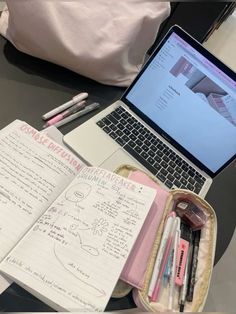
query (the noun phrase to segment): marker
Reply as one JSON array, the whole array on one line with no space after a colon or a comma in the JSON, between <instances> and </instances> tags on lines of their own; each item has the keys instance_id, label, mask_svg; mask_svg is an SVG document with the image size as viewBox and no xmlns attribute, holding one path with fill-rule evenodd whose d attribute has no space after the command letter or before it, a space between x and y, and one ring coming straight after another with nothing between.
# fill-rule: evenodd
<instances>
[{"instance_id":1,"label":"marker","mask_svg":"<svg viewBox=\"0 0 236 314\"><path fill-rule=\"evenodd\" d=\"M87 98L88 97L88 93L84 93L86 92L82 93L81 93L73 97L72 100L69 101L63 104L47 113L42 116L42 119L45 120L46 120L63 111L77 103Z\"/></svg>"},{"instance_id":2,"label":"marker","mask_svg":"<svg viewBox=\"0 0 236 314\"><path fill-rule=\"evenodd\" d=\"M65 118L58 122L54 124L55 127L59 127L62 126L67 123L72 121L77 118L82 116L89 112L94 110L98 108L101 105L98 103L94 103L84 107L86 108L82 110Z\"/></svg>"},{"instance_id":3,"label":"marker","mask_svg":"<svg viewBox=\"0 0 236 314\"><path fill-rule=\"evenodd\" d=\"M42 127L44 128L53 125L63 119L77 112L85 107L85 101L82 101L74 105L65 111L57 115L51 119L47 121L47 123Z\"/></svg>"},{"instance_id":4,"label":"marker","mask_svg":"<svg viewBox=\"0 0 236 314\"><path fill-rule=\"evenodd\" d=\"M166 222L160 244L158 252L153 270L152 276L149 287L148 296L151 297L152 297L153 292L159 272L160 266L164 252L168 238L169 234L170 233L174 218L171 214L167 219Z\"/></svg>"}]
</instances>

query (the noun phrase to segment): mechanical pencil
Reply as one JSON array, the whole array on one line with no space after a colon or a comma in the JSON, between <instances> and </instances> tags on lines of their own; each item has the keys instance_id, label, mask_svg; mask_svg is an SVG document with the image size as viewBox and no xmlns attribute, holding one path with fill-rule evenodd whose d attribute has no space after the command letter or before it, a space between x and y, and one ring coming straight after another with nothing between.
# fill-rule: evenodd
<instances>
[{"instance_id":1,"label":"mechanical pencil","mask_svg":"<svg viewBox=\"0 0 236 314\"><path fill-rule=\"evenodd\" d=\"M101 105L98 103L94 103L92 104L91 104L87 106L82 110L65 118L58 122L54 124L55 127L59 127L67 123L72 121L77 118L82 116L91 111L96 109Z\"/></svg>"},{"instance_id":2,"label":"mechanical pencil","mask_svg":"<svg viewBox=\"0 0 236 314\"><path fill-rule=\"evenodd\" d=\"M82 93L81 93L73 97L72 100L69 101L50 111L42 116L42 119L45 120L46 120L63 111L77 103L87 98L88 97L88 93L84 93L86 92Z\"/></svg>"},{"instance_id":3,"label":"mechanical pencil","mask_svg":"<svg viewBox=\"0 0 236 314\"><path fill-rule=\"evenodd\" d=\"M85 107L85 101L80 101L82 102L77 103L68 109L57 115L51 119L47 121L47 123L42 127L44 128L53 125L63 119L77 112Z\"/></svg>"}]
</instances>

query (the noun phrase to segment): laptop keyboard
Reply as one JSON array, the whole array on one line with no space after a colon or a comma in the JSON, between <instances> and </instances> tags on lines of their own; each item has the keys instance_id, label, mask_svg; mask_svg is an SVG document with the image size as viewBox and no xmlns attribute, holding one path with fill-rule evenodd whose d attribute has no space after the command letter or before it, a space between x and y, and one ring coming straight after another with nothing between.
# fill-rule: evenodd
<instances>
[{"instance_id":1,"label":"laptop keyboard","mask_svg":"<svg viewBox=\"0 0 236 314\"><path fill-rule=\"evenodd\" d=\"M120 145L125 150L137 160L170 189L175 187L187 189L193 191L198 194L200 191L206 179L164 143L152 133L143 125L122 107L119 107L96 123L97 125Z\"/></svg>"}]
</instances>

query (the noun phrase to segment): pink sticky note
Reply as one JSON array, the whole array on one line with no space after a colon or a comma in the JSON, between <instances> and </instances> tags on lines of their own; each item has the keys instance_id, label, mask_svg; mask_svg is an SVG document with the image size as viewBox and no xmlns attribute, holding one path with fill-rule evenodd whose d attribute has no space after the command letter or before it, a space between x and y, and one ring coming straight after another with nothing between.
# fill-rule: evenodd
<instances>
[{"instance_id":1,"label":"pink sticky note","mask_svg":"<svg viewBox=\"0 0 236 314\"><path fill-rule=\"evenodd\" d=\"M129 179L150 187L155 188L157 192L156 197L144 223L140 233L134 245L126 263L122 271L120 278L124 281L139 289L143 287L144 282L144 278L147 267L148 262L152 249L155 238L159 225L161 221L166 201L168 196L168 192L162 188L152 180L146 174L141 171L135 171L130 174Z\"/></svg>"}]
</instances>

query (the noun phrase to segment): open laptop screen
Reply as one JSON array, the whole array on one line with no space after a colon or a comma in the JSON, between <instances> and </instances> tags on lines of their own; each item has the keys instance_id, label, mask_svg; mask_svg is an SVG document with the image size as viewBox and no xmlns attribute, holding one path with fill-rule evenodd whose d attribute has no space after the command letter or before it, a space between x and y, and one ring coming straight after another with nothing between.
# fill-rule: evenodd
<instances>
[{"instance_id":1,"label":"open laptop screen","mask_svg":"<svg viewBox=\"0 0 236 314\"><path fill-rule=\"evenodd\" d=\"M209 59L181 37L176 32L172 31L162 45L154 54L124 96L124 100L136 108L149 119L158 127L158 131L168 136L168 140L186 151L203 165L203 169L212 175L216 174L229 160L232 160L236 153L236 86L235 79L233 79ZM201 52L206 50L196 43L197 46L201 47ZM212 55L207 52L208 57Z\"/></svg>"}]
</instances>

